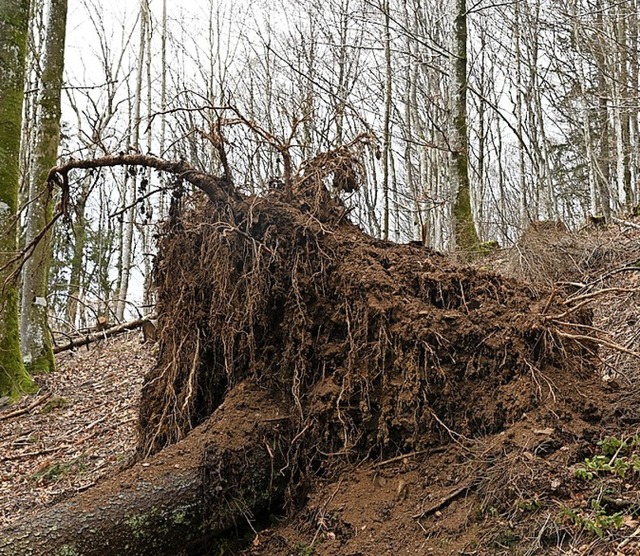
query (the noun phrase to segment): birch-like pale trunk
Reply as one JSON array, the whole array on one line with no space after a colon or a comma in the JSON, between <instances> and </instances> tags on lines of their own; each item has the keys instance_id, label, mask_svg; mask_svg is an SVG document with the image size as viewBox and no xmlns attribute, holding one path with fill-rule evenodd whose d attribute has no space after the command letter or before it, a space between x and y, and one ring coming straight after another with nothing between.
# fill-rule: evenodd
<instances>
[{"instance_id":1,"label":"birch-like pale trunk","mask_svg":"<svg viewBox=\"0 0 640 556\"><path fill-rule=\"evenodd\" d=\"M2 71L0 82L0 268L8 267L0 272L0 370L0 396L18 397L21 393L33 389L33 383L23 364L20 347L18 311L18 292L11 274L13 267L7 263L17 254L17 207L19 183L19 162L29 15L29 0L0 0L0 67Z\"/></svg>"},{"instance_id":2,"label":"birch-like pale trunk","mask_svg":"<svg viewBox=\"0 0 640 556\"><path fill-rule=\"evenodd\" d=\"M625 182L624 177L625 173L624 156L623 118L622 107L622 101L619 84L614 83L613 88L613 114L615 142L616 164L616 173L617 199L623 199L625 190Z\"/></svg>"},{"instance_id":3,"label":"birch-like pale trunk","mask_svg":"<svg viewBox=\"0 0 640 556\"><path fill-rule=\"evenodd\" d=\"M161 44L161 66L163 69L161 76L160 109L161 113L160 128L160 156L166 156L165 150L166 148L166 128L167 116L166 112L167 106L167 73L166 69L167 65L167 0L163 0L162 7L162 21ZM165 193L163 189L160 194L158 204L158 215L159 221L163 221L165 214ZM160 179L161 186L165 186L165 179L162 175Z\"/></svg>"},{"instance_id":4,"label":"birch-like pale trunk","mask_svg":"<svg viewBox=\"0 0 640 556\"><path fill-rule=\"evenodd\" d=\"M625 199L625 212L631 213L634 200L632 185L630 161L631 157L630 124L631 115L629 77L629 61L628 38L629 34L628 21L635 15L630 12L626 3L622 3L616 7L618 13L616 29L619 63L619 75L617 79L620 102L620 112L621 138L620 150L618 154L620 169L622 173L621 180L622 189Z\"/></svg>"},{"instance_id":5,"label":"birch-like pale trunk","mask_svg":"<svg viewBox=\"0 0 640 556\"><path fill-rule=\"evenodd\" d=\"M631 107L636 107L629 110L629 146L630 150L629 165L631 204L632 210L636 210L638 201L639 157L638 153L639 141L638 118L638 103L640 98L638 94L640 68L639 63L638 49L640 45L638 40L639 36L638 1L633 0L627 8L631 11L628 20L629 30L628 34L629 78L629 82L628 101Z\"/></svg>"},{"instance_id":6,"label":"birch-like pale trunk","mask_svg":"<svg viewBox=\"0 0 640 556\"><path fill-rule=\"evenodd\" d=\"M514 5L515 64L516 74L516 125L519 136L524 138L524 104L523 93L524 85L523 81L521 31L520 5L518 1ZM529 200L526 181L525 150L521 147L518 152L519 200L520 224L524 229L531 219Z\"/></svg>"},{"instance_id":7,"label":"birch-like pale trunk","mask_svg":"<svg viewBox=\"0 0 640 556\"><path fill-rule=\"evenodd\" d=\"M143 216L143 221L139 226L139 230L142 241L143 267L144 274L143 278L144 288L142 314L147 315L153 312L153 306L154 300L152 282L151 228L150 223L152 215L151 206L148 201L144 201L140 206L140 210L144 209ZM148 122L152 121L153 108L152 89L152 74L151 53L152 31L149 19L148 26L148 37L146 41L146 56L145 65L146 69L147 91L146 107ZM152 126L148 125L146 129L146 148L147 152L151 152L153 139L152 134ZM147 169L143 173L146 181L146 187L149 188L151 183L151 170ZM147 192L140 190L141 194ZM143 182L139 186L142 189ZM166 73L163 68L162 73Z\"/></svg>"},{"instance_id":8,"label":"birch-like pale trunk","mask_svg":"<svg viewBox=\"0 0 640 556\"><path fill-rule=\"evenodd\" d=\"M30 243L47 224L52 217L53 205L47 179L49 169L56 165L60 136L61 92L64 68L64 58L67 12L67 0L49 0L46 39L44 45L44 59L38 99L39 114L29 177L29 205L26 226L26 244ZM49 372L55 370L55 361L52 350L52 342L48 324L48 279L51 256L51 237L48 233L38 244L24 264L20 322L23 360L28 371L32 373Z\"/></svg>"},{"instance_id":9,"label":"birch-like pale trunk","mask_svg":"<svg viewBox=\"0 0 640 556\"><path fill-rule=\"evenodd\" d=\"M596 217L601 215L605 217L606 221L610 221L611 217L610 172L610 130L608 108L608 100L609 94L606 75L608 65L603 46L595 48L595 53L598 72L597 76L598 98L597 118L600 132L600 143L597 156L593 153L594 157L589 166L595 175L595 182L592 194L592 216ZM596 26L602 33L604 29L604 17L600 0L596 4ZM581 43L577 41L578 50L580 54ZM583 71L582 82L586 84L586 80ZM590 135L587 139L590 143L593 139ZM578 20L576 13L575 20L577 28ZM589 123L585 117L585 127ZM589 143L587 148L591 148Z\"/></svg>"},{"instance_id":10,"label":"birch-like pale trunk","mask_svg":"<svg viewBox=\"0 0 640 556\"><path fill-rule=\"evenodd\" d=\"M66 317L68 323L74 328L78 323L78 316L79 302L83 291L84 257L84 253L87 236L86 205L90 189L91 176L88 175L83 178L80 190L76 194L76 200L72 225L74 240L73 253L71 259L71 266L67 292Z\"/></svg>"},{"instance_id":11,"label":"birch-like pale trunk","mask_svg":"<svg viewBox=\"0 0 640 556\"><path fill-rule=\"evenodd\" d=\"M119 321L123 321L127 301L133 257L133 238L135 226L137 208L135 204L138 186L137 174L133 173L129 188L125 191L126 205L130 207L124 214L123 238L121 262L121 273L116 310L116 317ZM140 7L140 39L135 93L133 101L132 146L136 151L140 153L140 126L142 95L142 85L144 77L147 34L147 28L149 17L149 9L148 0L141 0Z\"/></svg>"},{"instance_id":12,"label":"birch-like pale trunk","mask_svg":"<svg viewBox=\"0 0 640 556\"><path fill-rule=\"evenodd\" d=\"M391 136L390 123L392 104L392 79L391 56L390 13L389 14L390 7L389 0L385 0L383 5L384 27L385 79L384 114L383 147L383 181L382 185L383 193L383 239L389 240L390 214L390 168L391 146Z\"/></svg>"}]
</instances>

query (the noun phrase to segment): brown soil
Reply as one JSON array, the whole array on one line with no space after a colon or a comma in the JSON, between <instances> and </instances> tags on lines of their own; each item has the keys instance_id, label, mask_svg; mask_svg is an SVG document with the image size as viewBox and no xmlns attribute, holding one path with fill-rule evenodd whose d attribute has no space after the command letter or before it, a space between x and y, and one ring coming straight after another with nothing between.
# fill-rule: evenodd
<instances>
[{"instance_id":1,"label":"brown soil","mask_svg":"<svg viewBox=\"0 0 640 556\"><path fill-rule=\"evenodd\" d=\"M147 376L141 405L137 456L139 460L187 436L192 429L209 418L233 386L247 381L291 409L277 446L286 446L280 472L289 484L281 504L282 521L274 524L238 523L238 534L249 529L249 545L241 549L221 545L198 552L265 556L451 554L639 554L640 448L637 443L639 396L616 374L604 382L596 345L607 311L592 316L592 307L608 296L597 296L584 308L567 296L595 291L593 286L572 274L570 289L547 289L474 267L461 267L443 256L417 246L401 246L369 238L346 220L344 208L312 180L314 168L308 166L295 202L279 191L267 198L249 198L232 206L197 205L174 217L162 240L157 274L160 345L157 363ZM132 406L134 397L121 398L113 391L92 405L105 411L113 437L116 430L117 398ZM242 430L245 420L265 410L256 400L247 400L246 410L225 425L231 430ZM28 438L27 426L4 433L6 450L18 438ZM111 381L94 372L87 380L104 386ZM89 393L75 385L72 391L87 405ZM93 436L91 422L80 427L82 438ZM600 468L590 472L584 465L599 456ZM26 416L0 422L16 427ZM117 386L129 374L114 372ZM5 511L17 514L19 502ZM107 452L118 463L113 445ZM636 305L627 308L629 322ZM616 447L612 437L627 444Z\"/></svg>"},{"instance_id":2,"label":"brown soil","mask_svg":"<svg viewBox=\"0 0 640 556\"><path fill-rule=\"evenodd\" d=\"M537 407L523 413L498 433L471 439L452 429L450 444L383 461L369 461L356 465L345 465L332 476L315 482L304 505L280 524L257 533L243 555L275 555L310 554L332 556L436 554L482 555L503 554L640 554L640 474L636 471L619 471L624 477L602 469L585 480L576 475L599 456L613 464L620 459L620 469L640 456L633 439L638 433L640 406L636 384L640 370L638 358L605 346L599 350L595 371L587 376L571 371L549 375ZM532 233L507 255L496 253L493 260L509 262L503 267L508 274L516 257L520 260L519 277L538 283L552 277L583 284L568 289L575 296L618 288L595 297L593 327L609 334L605 337L631 350L637 347L638 332L639 272L633 269L637 262L640 236L632 230L615 226L605 232L569 234L566 230L554 230L544 240L537 230L531 246ZM469 397L463 404L469 414L485 413L501 406L506 413L519 409L531 390L514 383L498 390L489 385L492 399ZM566 274L568 262L554 250L535 250L534 262L523 257L538 244L550 245L562 235L561 245L572 246L574 257ZM625 439L629 447L604 457L607 438ZM478 263L479 268L492 263L486 260ZM523 267L535 274L523 276Z\"/></svg>"},{"instance_id":3,"label":"brown soil","mask_svg":"<svg viewBox=\"0 0 640 556\"><path fill-rule=\"evenodd\" d=\"M474 267L458 266L446 257L417 246L393 244L369 238L345 219L344 209L320 187L307 189L294 201L277 192L228 207L192 207L164 233L157 279L163 353L144 390L139 455L149 454L181 438L214 411L230 386L244 380L252 380L289 405L294 425L286 469L291 481L284 501L285 523L257 533L245 554L470 554L542 554L575 549L587 554L616 544L632 555L637 549L632 540L623 540L635 523L637 472L629 472L616 491L631 509L622 524L598 491L610 476L583 483L575 477L574 468L598 453L597 442L608 435L629 436L637 432L628 417L638 412L636 396L619 397L617 382L605 384L599 375L598 334L592 327L592 308L570 300L579 276L571 274L572 287L563 290L525 283ZM621 253L605 251L599 259L610 265ZM596 273L594 258L586 258L589 273ZM635 444L625 459L635 463ZM531 248L519 245L522 258Z\"/></svg>"},{"instance_id":4,"label":"brown soil","mask_svg":"<svg viewBox=\"0 0 640 556\"><path fill-rule=\"evenodd\" d=\"M638 407L619 406L620 392L614 385L586 380L579 387L582 403L569 408L557 395L576 384L570 378L547 389L546 402L499 433L471 440L452 432L450 443L395 458L349 464L338 456L330 476L309 480L306 496L285 521L250 534L249 546L241 552L246 555L284 555L535 554L638 554L640 542L627 541L638 525L634 504L640 504L640 484L633 474L621 480L604 476L601 483L580 482L573 474L577 464L598 451L597 441L609 434L630 436L638 430L632 425L622 428L613 416L597 413L603 409L638 413ZM42 415L37 406L28 413L1 421L5 466L22 464L21 470L2 476L4 524L22 519L27 512L84 489L100 477L117 471L132 452L136 392L140 385L142 371L153 363L153 353L134 334L63 356L58 374L47 377L42 387L72 401L73 411L60 408ZM622 528L609 531L603 540L573 525L563 517L562 508L575 508L589 516L590 502L605 487L631 505L625 508ZM72 460L87 453L84 469L77 466L45 480L29 480L41 467ZM30 429L41 431L41 445L26 447L12 440ZM64 448L71 433L80 429L88 432L75 441L75 450ZM0 417L38 400L42 393L0 413ZM261 410L256 399L247 400L247 411L257 415ZM243 427L244 413L229 428ZM219 547L212 552L205 549L191 554L218 554ZM227 554L239 553L226 545Z\"/></svg>"}]
</instances>

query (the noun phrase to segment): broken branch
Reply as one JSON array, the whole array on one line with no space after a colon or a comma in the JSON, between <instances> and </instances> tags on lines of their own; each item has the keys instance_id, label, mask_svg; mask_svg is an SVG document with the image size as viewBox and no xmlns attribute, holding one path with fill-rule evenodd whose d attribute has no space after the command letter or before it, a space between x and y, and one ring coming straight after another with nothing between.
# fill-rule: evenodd
<instances>
[{"instance_id":1,"label":"broken branch","mask_svg":"<svg viewBox=\"0 0 640 556\"><path fill-rule=\"evenodd\" d=\"M120 324L105 330L98 331L80 338L76 338L65 344L53 347L54 354L86 345L90 343L116 335L126 331L133 330L143 326L146 322L150 322L154 317L152 314L135 320Z\"/></svg>"}]
</instances>

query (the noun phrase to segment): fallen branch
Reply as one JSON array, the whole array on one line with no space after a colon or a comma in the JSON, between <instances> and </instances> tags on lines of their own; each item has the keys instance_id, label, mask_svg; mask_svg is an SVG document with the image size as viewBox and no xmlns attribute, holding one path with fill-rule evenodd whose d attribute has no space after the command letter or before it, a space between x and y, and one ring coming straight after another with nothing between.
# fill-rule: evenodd
<instances>
[{"instance_id":1,"label":"fallen branch","mask_svg":"<svg viewBox=\"0 0 640 556\"><path fill-rule=\"evenodd\" d=\"M184 161L173 162L162 159L152 155L132 154L121 154L119 155L87 160L77 160L73 159L50 170L48 180L50 184L60 185L64 193L69 190L68 173L74 169L85 169L120 166L138 166L151 168L172 174L190 183L202 191L215 203L227 203L240 200L242 196L223 178L217 178L199 171Z\"/></svg>"},{"instance_id":2,"label":"fallen branch","mask_svg":"<svg viewBox=\"0 0 640 556\"><path fill-rule=\"evenodd\" d=\"M640 229L640 225L626 220L620 219L616 217L612 217L612 221L622 226L631 227L631 228Z\"/></svg>"},{"instance_id":3,"label":"fallen branch","mask_svg":"<svg viewBox=\"0 0 640 556\"><path fill-rule=\"evenodd\" d=\"M442 498L435 504L419 513L412 516L414 519L418 519L426 517L437 511L447 505L459 496L465 493L471 489L477 484L476 481L472 481L457 488Z\"/></svg>"},{"instance_id":4,"label":"fallen branch","mask_svg":"<svg viewBox=\"0 0 640 556\"><path fill-rule=\"evenodd\" d=\"M614 350L627 354L636 358L640 359L640 353L629 349L622 345L615 342L592 336L577 334L572 334L556 330L555 332L558 336L573 340L579 343L582 342L589 342L599 344Z\"/></svg>"},{"instance_id":5,"label":"fallen branch","mask_svg":"<svg viewBox=\"0 0 640 556\"><path fill-rule=\"evenodd\" d=\"M446 447L438 447L440 448L426 449L417 451L401 455L373 464L372 468L378 468L383 466L410 458L425 454L429 454L430 455L446 451Z\"/></svg>"},{"instance_id":6,"label":"fallen branch","mask_svg":"<svg viewBox=\"0 0 640 556\"><path fill-rule=\"evenodd\" d=\"M109 337L144 326L144 324L151 321L156 316L150 315L139 319L120 324L110 328L92 333L83 337L76 338L65 344L52 347L54 354L86 345L99 340L108 338Z\"/></svg>"},{"instance_id":7,"label":"fallen branch","mask_svg":"<svg viewBox=\"0 0 640 556\"><path fill-rule=\"evenodd\" d=\"M38 398L32 402L29 406L19 409L7 414L0 414L0 421L5 420L25 414L30 412L34 408L41 404L45 401L51 397L52 393L45 393L42 397Z\"/></svg>"},{"instance_id":8,"label":"fallen branch","mask_svg":"<svg viewBox=\"0 0 640 556\"><path fill-rule=\"evenodd\" d=\"M593 292L585 294L571 296L566 299L563 304L567 305L571 303L575 303L576 301L589 300L603 295L615 293L638 293L640 290L639 288L627 288L614 287L610 288L606 288Z\"/></svg>"},{"instance_id":9,"label":"fallen branch","mask_svg":"<svg viewBox=\"0 0 640 556\"><path fill-rule=\"evenodd\" d=\"M20 453L7 456L0 458L0 461L4 462L9 461L14 461L27 458L32 458L56 452L73 447L68 444L64 444L58 446L37 451L32 452Z\"/></svg>"}]
</instances>

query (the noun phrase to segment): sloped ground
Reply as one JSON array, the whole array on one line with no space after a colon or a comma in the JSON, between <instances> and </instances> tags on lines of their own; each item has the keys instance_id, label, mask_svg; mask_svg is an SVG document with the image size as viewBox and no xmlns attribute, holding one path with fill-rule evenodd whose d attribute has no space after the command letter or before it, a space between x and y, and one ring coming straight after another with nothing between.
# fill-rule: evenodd
<instances>
[{"instance_id":1,"label":"sloped ground","mask_svg":"<svg viewBox=\"0 0 640 556\"><path fill-rule=\"evenodd\" d=\"M282 556L310 554L336 556L436 554L477 555L508 554L640 554L640 542L635 540L640 489L637 471L628 471L624 479L608 472L601 472L602 479L580 480L575 471L584 467L584 459L596 456L601 448L596 443L608 434L600 423L590 424L573 414L554 415L552 406L546 410L533 412L501 433L473 441L461 438L443 450L408 455L398 460L345 467L331 479L318 481L313 487L306 505L282 524L257 533L245 555ZM605 391L584 391L585 396L611 396ZM612 435L621 433L612 427L607 430ZM619 456L625 463L632 459Z\"/></svg>"},{"instance_id":2,"label":"sloped ground","mask_svg":"<svg viewBox=\"0 0 640 556\"><path fill-rule=\"evenodd\" d=\"M19 520L30 510L35 510L61 498L87 489L102 477L114 472L130 460L137 440L137 421L140 393L144 375L155 361L154 348L141 344L142 338L138 332L93 344L74 353L62 353L58 359L58 373L36 377L41 390L34 396L26 397L18 404L0 409L0 528Z\"/></svg>"},{"instance_id":3,"label":"sloped ground","mask_svg":"<svg viewBox=\"0 0 640 556\"><path fill-rule=\"evenodd\" d=\"M546 369L515 380L503 365L484 377L469 376L463 390L454 390L463 382L449 381L432 400L435 435L429 432L432 444L418 441L402 449L403 455L389 457L382 451L355 461L351 452L324 453L322 463L300 478L297 495L283 511L283 517L268 524L237 525L248 545L243 550L226 547L223 553L262 556L348 556L430 554L488 555L493 554L640 554L640 449L634 436L639 432L640 406L636 390L638 367L636 358L623 356L624 375L611 373L618 352L603 349L600 371L609 375L606 382L580 368ZM135 334L63 356L58 374L42 378L42 392L0 413L2 519L5 524L61 496L83 490L127 461L134 450L139 389L144 375L155 363L155 354ZM637 335L638 292L621 291L594 298L595 327L613 331L617 342L633 348ZM463 302L438 316L434 311L410 316L435 319L441 332L453 317L467 326L504 335L518 330L498 329L511 318L517 321L522 316L474 306L477 296L463 294ZM637 287L638 273L632 270L611 275L612 281L589 286L593 276L570 278L585 291L614 287L630 291ZM310 395L321 416L323 403L334 407L336 394L328 381L320 381ZM359 258L359 264L381 257L392 270L397 263L385 250L385 245L371 244L366 259ZM465 283L466 294L483 285L464 282L464 272L453 273L453 283ZM422 276L438 281L441 266L449 264L439 261ZM634 262L623 257L608 262L609 270ZM35 404L29 412L9 418L15 411ZM484 435L476 423L491 423ZM524 310L531 301L524 300L517 306ZM532 302L547 303L532 293ZM455 415L453 421L436 420Z\"/></svg>"},{"instance_id":4,"label":"sloped ground","mask_svg":"<svg viewBox=\"0 0 640 556\"><path fill-rule=\"evenodd\" d=\"M333 477L315 482L306 503L281 524L257 533L243 555L291 555L362 556L372 554L445 554L474 555L513 554L640 555L640 406L637 386L640 370L637 357L601 344L597 357L598 375L575 382L574 377L557 375L544 386L547 395L540 405L498 433L471 440L452 430L450 445L407 455L387 462L367 462L358 466L344 465ZM496 254L493 261L480 261L480 268L501 259L500 267L533 284L566 282L564 291L574 296L594 295L592 332L627 349L637 351L638 332L640 233L632 226L614 226L605 231L572 233L557 229L535 230L510 252ZM578 392L584 404L565 404L562 399L568 391ZM466 402L470 415L487 409L473 397ZM496 403L509 403L509 396L496 391Z\"/></svg>"}]
</instances>

